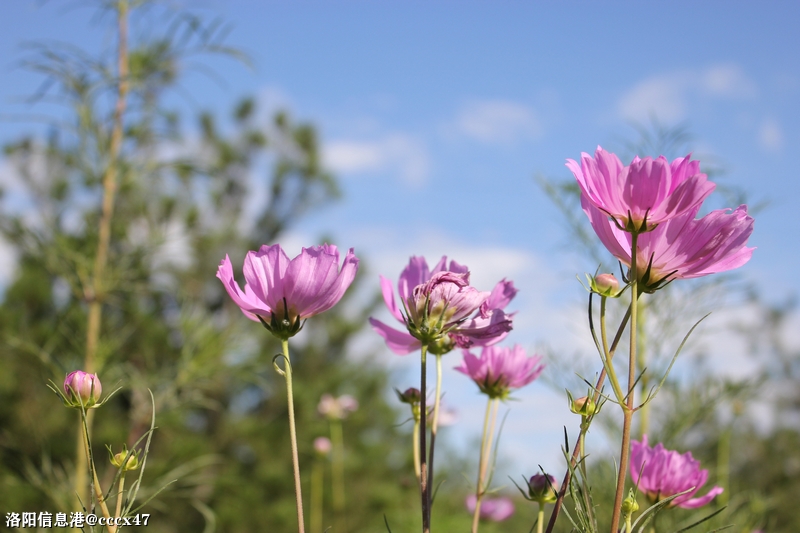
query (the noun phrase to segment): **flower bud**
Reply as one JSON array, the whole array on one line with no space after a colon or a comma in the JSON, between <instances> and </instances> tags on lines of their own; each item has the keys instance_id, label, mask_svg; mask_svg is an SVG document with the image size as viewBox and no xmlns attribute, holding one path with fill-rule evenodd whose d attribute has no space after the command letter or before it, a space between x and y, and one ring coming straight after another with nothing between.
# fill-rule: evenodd
<instances>
[{"instance_id":1,"label":"flower bud","mask_svg":"<svg viewBox=\"0 0 800 533\"><path fill-rule=\"evenodd\" d=\"M90 374L80 370L76 370L66 376L63 386L66 400L71 407L82 408L91 408L97 405L102 392L101 382L96 374Z\"/></svg>"},{"instance_id":2,"label":"flower bud","mask_svg":"<svg viewBox=\"0 0 800 533\"><path fill-rule=\"evenodd\" d=\"M412 405L420 403L421 399L421 393L419 389L411 387L402 392L402 393L398 390L396 390L399 400L403 403Z\"/></svg>"},{"instance_id":3,"label":"flower bud","mask_svg":"<svg viewBox=\"0 0 800 533\"><path fill-rule=\"evenodd\" d=\"M585 417L594 415L597 411L597 407L595 403L591 398L586 396L575 399L571 401L570 410L574 413Z\"/></svg>"},{"instance_id":4,"label":"flower bud","mask_svg":"<svg viewBox=\"0 0 800 533\"><path fill-rule=\"evenodd\" d=\"M590 284L592 291L605 297L618 297L621 293L619 290L619 282L613 274L607 273L602 273L590 279Z\"/></svg>"},{"instance_id":5,"label":"flower bud","mask_svg":"<svg viewBox=\"0 0 800 533\"><path fill-rule=\"evenodd\" d=\"M139 468L139 451L131 451L130 453L124 445L123 450L114 455L109 446L109 453L111 456L110 461L113 466L122 469L122 472L126 472L135 470Z\"/></svg>"},{"instance_id":6,"label":"flower bud","mask_svg":"<svg viewBox=\"0 0 800 533\"><path fill-rule=\"evenodd\" d=\"M536 474L529 479L528 484L529 491L528 495L532 501L536 501L541 504L556 502L558 486L555 479L552 475Z\"/></svg>"},{"instance_id":7,"label":"flower bud","mask_svg":"<svg viewBox=\"0 0 800 533\"><path fill-rule=\"evenodd\" d=\"M317 437L314 441L313 446L315 451L317 455L321 457L325 457L329 455L332 448L332 444L329 438L323 437Z\"/></svg>"},{"instance_id":8,"label":"flower bud","mask_svg":"<svg viewBox=\"0 0 800 533\"><path fill-rule=\"evenodd\" d=\"M628 516L635 512L639 509L639 505L632 490L629 491L627 498L622 502L621 509L623 515Z\"/></svg>"}]
</instances>

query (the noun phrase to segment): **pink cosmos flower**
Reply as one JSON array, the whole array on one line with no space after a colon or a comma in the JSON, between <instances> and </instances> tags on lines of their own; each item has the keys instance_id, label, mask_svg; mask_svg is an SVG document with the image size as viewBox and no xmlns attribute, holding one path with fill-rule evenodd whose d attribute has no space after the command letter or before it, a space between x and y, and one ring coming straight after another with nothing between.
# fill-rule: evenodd
<instances>
[{"instance_id":1,"label":"pink cosmos flower","mask_svg":"<svg viewBox=\"0 0 800 533\"><path fill-rule=\"evenodd\" d=\"M88 373L80 370L76 370L68 374L65 378L63 385L65 396L70 405L74 407L80 407L81 405L85 408L94 407L99 401L102 391L102 385L97 375Z\"/></svg>"},{"instance_id":2,"label":"pink cosmos flower","mask_svg":"<svg viewBox=\"0 0 800 533\"><path fill-rule=\"evenodd\" d=\"M506 497L488 498L482 498L479 515L481 519L496 522L504 521L513 515L515 510L513 502L510 498ZM467 497L465 503L467 509L470 513L474 513L477 499L473 493Z\"/></svg>"},{"instance_id":3,"label":"pink cosmos flower","mask_svg":"<svg viewBox=\"0 0 800 533\"><path fill-rule=\"evenodd\" d=\"M694 278L738 268L749 260L755 248L746 248L747 241L753 231L754 219L747 214L747 205L742 205L734 210L716 210L699 219L695 219L696 210L688 212L660 225L652 231L638 236L637 277L642 281L646 292L651 292L671 280ZM582 205L597 235L609 251L623 263L630 267L631 259L631 234L621 230L600 211L582 198Z\"/></svg>"},{"instance_id":4,"label":"pink cosmos flower","mask_svg":"<svg viewBox=\"0 0 800 533\"><path fill-rule=\"evenodd\" d=\"M340 271L339 266L339 253L336 246L326 244L303 249L298 256L290 260L279 244L269 246L264 244L257 252L249 251L244 261L245 289L241 290L235 280L230 260L227 254L220 264L217 275L230 296L248 318L260 322L279 338L287 339L297 333L302 327L302 320L328 310L340 300L356 275L359 261L355 256L352 248L348 251Z\"/></svg>"},{"instance_id":5,"label":"pink cosmos flower","mask_svg":"<svg viewBox=\"0 0 800 533\"><path fill-rule=\"evenodd\" d=\"M358 410L359 405L357 400L351 396L346 394L338 397L334 397L327 393L322 395L318 407L318 412L327 418L332 419L345 419L349 414Z\"/></svg>"},{"instance_id":6,"label":"pink cosmos flower","mask_svg":"<svg viewBox=\"0 0 800 533\"><path fill-rule=\"evenodd\" d=\"M700 468L700 462L692 458L691 452L680 454L675 451L666 450L660 442L653 448L648 446L647 436L643 435L641 442L631 441L631 476L634 483L653 502L690 490L687 494L679 496L670 502L668 506L678 506L684 508L696 508L706 505L717 495L723 493L723 488L715 486L704 496L697 498L691 498L707 481L708 471Z\"/></svg>"},{"instance_id":7,"label":"pink cosmos flower","mask_svg":"<svg viewBox=\"0 0 800 533\"><path fill-rule=\"evenodd\" d=\"M439 339L436 345L429 346L432 352L442 354L457 346L467 348L473 345L483 346L496 343L503 339L512 328L511 316L502 311L518 292L511 281L501 280L490 293L479 292L469 286L469 272L467 267L451 260L448 267L445 255L431 271L424 257L413 256L399 277L398 288L401 304L396 302L391 281L381 275L381 287L385 303L394 317L405 326L406 331L397 330L374 318L369 319L376 332L384 338L388 347L397 354L404 355L420 349L422 342L410 332L425 325L419 322L436 323L440 317L447 335ZM401 310L402 305L410 316L406 317Z\"/></svg>"},{"instance_id":8,"label":"pink cosmos flower","mask_svg":"<svg viewBox=\"0 0 800 533\"><path fill-rule=\"evenodd\" d=\"M324 457L329 455L332 449L332 444L330 440L326 437L320 437L314 438L313 445L314 450L319 456Z\"/></svg>"},{"instance_id":9,"label":"pink cosmos flower","mask_svg":"<svg viewBox=\"0 0 800 533\"><path fill-rule=\"evenodd\" d=\"M516 344L513 348L489 346L483 348L481 356L477 357L465 349L462 365L454 369L467 375L475 381L481 391L491 398L507 398L511 390L521 388L536 379L544 369L540 356L527 357L525 350Z\"/></svg>"},{"instance_id":10,"label":"pink cosmos flower","mask_svg":"<svg viewBox=\"0 0 800 533\"><path fill-rule=\"evenodd\" d=\"M582 197L604 214L613 218L626 231L646 232L667 221L691 211L695 212L715 187L699 169L699 161L690 161L690 155L675 160L670 164L663 155L656 159L635 157L629 166L623 166L618 157L598 146L593 159L588 153L582 153L580 166L576 161L568 159L566 165L573 173L581 189Z\"/></svg>"}]
</instances>

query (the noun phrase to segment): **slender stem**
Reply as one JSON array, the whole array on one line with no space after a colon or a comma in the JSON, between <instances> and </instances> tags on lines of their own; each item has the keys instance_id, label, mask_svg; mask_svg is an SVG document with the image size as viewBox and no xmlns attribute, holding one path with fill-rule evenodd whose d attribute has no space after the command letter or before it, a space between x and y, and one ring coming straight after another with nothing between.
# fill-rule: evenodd
<instances>
[{"instance_id":1,"label":"slender stem","mask_svg":"<svg viewBox=\"0 0 800 533\"><path fill-rule=\"evenodd\" d=\"M647 307L644 298L638 303L638 343L637 364L638 368L643 369L646 367L647 354L646 349L647 341L645 324ZM640 408L639 423L639 432L640 438L649 432L650 410L650 406L651 402L647 402ZM647 397L650 381L650 376L647 372L641 376L640 385L640 389L642 397Z\"/></svg>"},{"instance_id":2,"label":"slender stem","mask_svg":"<svg viewBox=\"0 0 800 533\"><path fill-rule=\"evenodd\" d=\"M102 180L103 190L102 209L98 232L98 245L94 263L91 285L84 290L88 306L85 358L83 368L85 372L94 373L97 365L95 361L101 328L102 296L104 289L104 276L110 244L111 226L117 182L119 156L123 137L123 118L126 108L126 101L129 88L128 61L128 0L119 0L117 5L118 17L118 47L117 60L118 80L117 95L108 155L108 161ZM86 498L87 476L88 466L79 445L76 454L75 492L77 497L77 507L81 508L80 501ZM90 416L86 423L91 431L93 416Z\"/></svg>"},{"instance_id":3,"label":"slender stem","mask_svg":"<svg viewBox=\"0 0 800 533\"><path fill-rule=\"evenodd\" d=\"M413 448L413 457L415 473L417 479L419 484L420 478L420 422L418 418L414 420L413 436L412 434Z\"/></svg>"},{"instance_id":4,"label":"slender stem","mask_svg":"<svg viewBox=\"0 0 800 533\"><path fill-rule=\"evenodd\" d=\"M84 436L84 452L86 456L86 462L89 467L96 499L101 508L103 515L108 519L111 515L108 509L99 480L97 475L92 453L86 413L83 409L81 412L81 420L82 432ZM117 529L116 525L108 524L107 527L109 533L115 533Z\"/></svg>"},{"instance_id":5,"label":"slender stem","mask_svg":"<svg viewBox=\"0 0 800 533\"><path fill-rule=\"evenodd\" d=\"M482 499L488 489L486 477L490 460L499 403L498 399L488 398L486 417L484 423L484 431L482 439L479 463L479 472L478 481L476 489L476 502L475 511L473 517L473 528L472 533L476 533L478 528L479 518ZM489 413L491 409L491 416L489 420Z\"/></svg>"},{"instance_id":6,"label":"slender stem","mask_svg":"<svg viewBox=\"0 0 800 533\"><path fill-rule=\"evenodd\" d=\"M576 445L573 449L570 461L570 467L567 468L552 511L548 523L546 533L552 533L565 497L571 478L571 470L577 463L579 456L580 448ZM629 306L620 324L610 347L606 350L604 345L605 356L607 361L610 365L629 319L631 315L631 307ZM602 369L595 385L595 392L593 395L593 400L596 404L600 397L600 391L603 386L606 375L605 369ZM580 432L581 436L588 431L589 424L582 421ZM605 321L601 315L601 323L605 329ZM600 333L605 337L605 330ZM591 322L591 305L589 310ZM604 309L601 302L601 309Z\"/></svg>"},{"instance_id":7,"label":"slender stem","mask_svg":"<svg viewBox=\"0 0 800 533\"><path fill-rule=\"evenodd\" d=\"M301 485L295 419L292 382L292 366L290 360L288 344L288 340L282 340L282 347L285 365L284 369L284 373L287 389L288 410L293 468L296 498L296 504L298 520L298 533L305 533Z\"/></svg>"},{"instance_id":8,"label":"slender stem","mask_svg":"<svg viewBox=\"0 0 800 533\"><path fill-rule=\"evenodd\" d=\"M117 498L116 505L115 517L120 517L124 492L124 488L125 476L124 472L120 472L119 485Z\"/></svg>"},{"instance_id":9,"label":"slender stem","mask_svg":"<svg viewBox=\"0 0 800 533\"><path fill-rule=\"evenodd\" d=\"M436 439L438 428L438 422L440 409L442 374L442 355L436 354L436 384L432 424L430 431L431 435L429 451L429 463L428 486L433 488L434 482L434 454ZM430 491L429 496L431 500L428 505L432 508L432 491Z\"/></svg>"},{"instance_id":10,"label":"slender stem","mask_svg":"<svg viewBox=\"0 0 800 533\"><path fill-rule=\"evenodd\" d=\"M347 515L345 512L345 493L344 470L344 449L342 423L341 419L332 419L330 423L332 445L333 451L332 459L333 497L333 506L335 513L336 525L335 529L340 530L347 530Z\"/></svg>"},{"instance_id":11,"label":"slender stem","mask_svg":"<svg viewBox=\"0 0 800 533\"><path fill-rule=\"evenodd\" d=\"M636 362L638 318L638 309L637 305L639 293L637 264L637 247L638 233L634 231L631 235L631 316L629 350L628 387L627 402L623 409L623 429L617 485L612 517L611 532L616 533L619 528L619 522L624 494L624 489L628 466L632 418L634 410L634 390Z\"/></svg>"},{"instance_id":12,"label":"slender stem","mask_svg":"<svg viewBox=\"0 0 800 533\"><path fill-rule=\"evenodd\" d=\"M311 492L312 505L310 521L311 531L316 532L321 532L323 528L322 524L323 520L323 501L324 479L323 465L321 460L317 458L312 467Z\"/></svg>"},{"instance_id":13,"label":"slender stem","mask_svg":"<svg viewBox=\"0 0 800 533\"><path fill-rule=\"evenodd\" d=\"M426 388L426 374L427 344L421 346L421 380L420 387L421 394L420 403L420 426L419 430L420 470L420 488L422 520L422 529L423 533L430 533L430 503L428 479L427 451L426 434L427 415Z\"/></svg>"},{"instance_id":14,"label":"slender stem","mask_svg":"<svg viewBox=\"0 0 800 533\"><path fill-rule=\"evenodd\" d=\"M632 512L631 514L627 514L625 518L626 528L626 533L631 533L632 529L631 518L632 520Z\"/></svg>"},{"instance_id":15,"label":"slender stem","mask_svg":"<svg viewBox=\"0 0 800 533\"><path fill-rule=\"evenodd\" d=\"M543 529L544 515L544 508L543 504L539 501L538 506L537 531L537 533L542 533Z\"/></svg>"}]
</instances>

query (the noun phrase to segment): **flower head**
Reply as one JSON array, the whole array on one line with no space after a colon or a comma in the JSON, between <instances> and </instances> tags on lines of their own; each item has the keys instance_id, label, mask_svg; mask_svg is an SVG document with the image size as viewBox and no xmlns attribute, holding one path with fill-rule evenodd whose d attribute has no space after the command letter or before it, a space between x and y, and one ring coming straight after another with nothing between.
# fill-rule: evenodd
<instances>
[{"instance_id":1,"label":"flower head","mask_svg":"<svg viewBox=\"0 0 800 533\"><path fill-rule=\"evenodd\" d=\"M655 502L688 490L689 492L672 500L668 505L686 508L696 508L706 505L717 495L723 492L723 488L715 486L703 497L691 498L707 481L708 471L700 468L700 462L693 458L691 452L680 454L675 451L666 450L660 442L653 448L648 446L647 436L643 435L641 442L631 441L631 476L634 483L651 501Z\"/></svg>"},{"instance_id":2,"label":"flower head","mask_svg":"<svg viewBox=\"0 0 800 533\"><path fill-rule=\"evenodd\" d=\"M430 270L424 257L413 256L401 274L397 286L400 299L400 306L396 300L391 281L381 275L381 284L384 300L392 315L405 326L406 331L399 331L374 318L370 318L371 325L385 340L389 348L400 356L419 349L424 342L432 353L440 355L448 352L457 346L467 348L473 345L483 346L500 342L512 328L511 316L502 311L516 294L517 290L511 281L501 280L490 293L478 291L469 285L469 272L467 267L451 260L449 266L445 256Z\"/></svg>"},{"instance_id":3,"label":"flower head","mask_svg":"<svg viewBox=\"0 0 800 533\"><path fill-rule=\"evenodd\" d=\"M338 419L340 420L345 418L351 413L357 410L359 406L358 401L350 395L342 395L337 398L327 393L323 394L318 405L318 412L327 418L333 420Z\"/></svg>"},{"instance_id":4,"label":"flower head","mask_svg":"<svg viewBox=\"0 0 800 533\"><path fill-rule=\"evenodd\" d=\"M569 158L566 165L573 173L581 189L582 198L606 215L613 218L620 227L629 232L649 232L660 224L681 215L697 209L715 187L699 169L699 161L690 161L690 155L675 160L670 164L663 155L656 159L635 157L629 166L623 166L618 157L598 146L594 157L582 152L580 165Z\"/></svg>"},{"instance_id":5,"label":"flower head","mask_svg":"<svg viewBox=\"0 0 800 533\"><path fill-rule=\"evenodd\" d=\"M507 398L511 390L521 388L536 379L544 369L540 356L528 357L523 349L516 344L513 348L492 346L484 347L479 358L465 349L462 365L454 369L467 375L475 381L481 391L491 398Z\"/></svg>"},{"instance_id":6,"label":"flower head","mask_svg":"<svg viewBox=\"0 0 800 533\"><path fill-rule=\"evenodd\" d=\"M102 386L97 374L90 374L80 370L76 370L68 374L64 381L63 387L65 395L64 398L69 406L79 408L90 408L98 406L100 397L102 393Z\"/></svg>"},{"instance_id":7,"label":"flower head","mask_svg":"<svg viewBox=\"0 0 800 533\"><path fill-rule=\"evenodd\" d=\"M532 501L536 501L542 504L555 502L557 498L558 483L553 475L536 474L527 481L528 487L528 493L527 497Z\"/></svg>"},{"instance_id":8,"label":"flower head","mask_svg":"<svg viewBox=\"0 0 800 533\"><path fill-rule=\"evenodd\" d=\"M490 498L484 497L481 502L481 506L479 514L480 519L497 522L504 521L513 515L515 508L512 500L507 497ZM466 505L467 509L470 513L474 513L477 499L475 495L473 494L466 498Z\"/></svg>"},{"instance_id":9,"label":"flower head","mask_svg":"<svg viewBox=\"0 0 800 533\"><path fill-rule=\"evenodd\" d=\"M339 253L336 246L326 244L303 249L298 256L290 260L279 244L270 246L264 245L257 251L248 252L244 262L245 287L243 292L234 278L231 262L227 254L220 264L217 274L229 295L249 319L260 322L271 332L278 337L285 340L297 333L302 327L302 320L328 310L338 302L354 279L359 261L350 248L339 270Z\"/></svg>"},{"instance_id":10,"label":"flower head","mask_svg":"<svg viewBox=\"0 0 800 533\"><path fill-rule=\"evenodd\" d=\"M754 219L747 214L747 206L743 205L734 210L716 210L699 219L695 219L697 211L691 211L662 224L652 231L638 236L637 249L637 277L646 292L652 292L672 280L694 278L738 268L749 260L755 248L746 247L747 241L753 231ZM619 229L597 209L582 198L582 205L597 235L609 251L623 263L631 267L631 235Z\"/></svg>"},{"instance_id":11,"label":"flower head","mask_svg":"<svg viewBox=\"0 0 800 533\"><path fill-rule=\"evenodd\" d=\"M313 446L315 453L321 457L325 457L329 455L332 449L332 444L330 440L326 437L321 436L314 439Z\"/></svg>"}]
</instances>

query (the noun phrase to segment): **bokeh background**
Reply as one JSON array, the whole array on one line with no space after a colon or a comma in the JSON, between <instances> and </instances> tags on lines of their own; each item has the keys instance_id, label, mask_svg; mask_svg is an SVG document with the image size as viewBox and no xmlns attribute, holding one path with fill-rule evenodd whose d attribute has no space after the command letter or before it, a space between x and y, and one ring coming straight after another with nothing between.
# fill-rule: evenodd
<instances>
[{"instance_id":1,"label":"bokeh background","mask_svg":"<svg viewBox=\"0 0 800 533\"><path fill-rule=\"evenodd\" d=\"M149 388L155 392L158 414L148 485L180 478L154 501L156 530L246 530L268 522L277 531L291 531L293 505L281 383L268 364L276 344L231 306L214 275L219 260L228 252L237 271L248 248L279 241L290 255L324 240L355 250L363 262L357 283L341 306L308 324L296 340L299 405L305 464L313 462L310 440L329 430L314 408L322 392L353 394L363 407L346 422L349 512L334 516L334 531L377 531L386 515L395 531L415 528L413 471L410 465L410 425L392 390L417 384L418 356L394 356L365 324L367 315L390 320L378 297L378 274L395 279L412 255L424 255L432 264L444 255L470 266L474 286L487 290L502 278L513 279L520 292L512 304L516 326L508 340L547 357L548 369L541 379L514 395L502 433L495 484L509 497L517 493L506 477L563 471L563 426L576 433L577 422L567 409L564 387L578 393L599 367L586 326L585 299L575 275L618 268L590 238L563 163L601 145L628 160L635 154L677 157L691 152L718 185L711 209L748 203L756 220L753 260L729 277L671 287L648 319L653 374L663 370L686 329L707 312L715 311L691 340L654 408L649 434L676 449L693 451L726 489L719 525L735 523L735 530L796 531L800 524L790 502L800 467L797 379L800 321L796 310L800 187L792 163L800 141L800 63L797 3L465 2L233 2L146 3L131 16L132 89L122 153L125 163L114 220L98 369L104 382L123 386L119 399L96 417L97 444L135 442L149 424ZM1 346L0 411L0 512L68 508L74 445L72 413L60 409L43 384L81 366L87 341L85 288L96 251L98 213L113 98L115 19L103 2L18 1L0 6L0 142L7 148L0 160L2 238L0 242ZM466 529L469 519L462 505L474 473L484 400L473 383L453 370L461 356L455 352L445 358L445 403L457 413L457 422L443 430L444 482L435 517L446 531ZM609 412L590 436L600 501L614 460L618 413ZM512 528L529 529L535 511L520 499Z\"/></svg>"}]
</instances>

